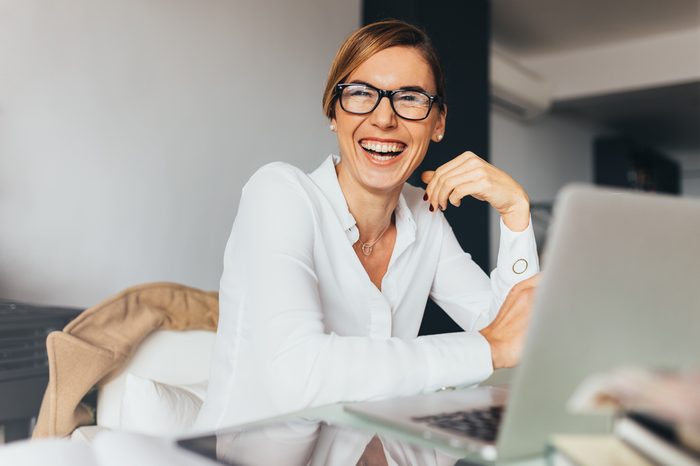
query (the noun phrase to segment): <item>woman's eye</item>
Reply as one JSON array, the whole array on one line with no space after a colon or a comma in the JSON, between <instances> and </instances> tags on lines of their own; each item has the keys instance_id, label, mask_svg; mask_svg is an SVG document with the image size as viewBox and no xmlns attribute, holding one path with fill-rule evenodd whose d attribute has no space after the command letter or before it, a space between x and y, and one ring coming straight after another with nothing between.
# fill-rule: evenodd
<instances>
[{"instance_id":1,"label":"woman's eye","mask_svg":"<svg viewBox=\"0 0 700 466\"><path fill-rule=\"evenodd\" d=\"M423 103L426 99L424 98L426 97L421 94L403 94L399 95L399 97L400 102L411 103Z\"/></svg>"},{"instance_id":2,"label":"woman's eye","mask_svg":"<svg viewBox=\"0 0 700 466\"><path fill-rule=\"evenodd\" d=\"M372 94L368 91L363 89L353 89L349 91L349 95L352 97L370 97L371 95Z\"/></svg>"}]
</instances>

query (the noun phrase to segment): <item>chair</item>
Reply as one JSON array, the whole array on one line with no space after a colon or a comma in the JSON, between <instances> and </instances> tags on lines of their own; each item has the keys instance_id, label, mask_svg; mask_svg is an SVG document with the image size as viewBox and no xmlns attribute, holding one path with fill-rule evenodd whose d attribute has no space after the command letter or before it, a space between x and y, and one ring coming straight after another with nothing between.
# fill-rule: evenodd
<instances>
[{"instance_id":1,"label":"chair","mask_svg":"<svg viewBox=\"0 0 700 466\"><path fill-rule=\"evenodd\" d=\"M130 360L126 362L121 372L98 389L96 413L96 426L80 426L70 435L74 440L90 442L96 433L106 429L123 430L122 419L122 404L126 394L127 377L131 375L173 386L197 384L208 380L211 356L215 338L215 333L211 331L197 330L183 331L159 330L154 332L143 341ZM153 426L153 420L145 418L150 415L147 410L140 414L142 423ZM155 435L166 435L168 431L160 431L152 427L147 433ZM129 424L133 424L136 420L131 414Z\"/></svg>"},{"instance_id":2,"label":"chair","mask_svg":"<svg viewBox=\"0 0 700 466\"><path fill-rule=\"evenodd\" d=\"M47 349L49 365L49 381L42 403L33 437L67 436L78 426L93 424L94 419L89 409L80 402L93 387L98 387L98 424L107 427L119 425L121 398L123 394L124 378L135 371L159 382L188 382L200 377L199 383L208 377L208 365L214 331L218 322L218 295L213 292L206 292L174 283L152 283L129 288L115 296L83 312L59 332L52 332L47 338ZM191 330L208 331L209 335L195 332ZM155 331L171 331L150 336Z\"/></svg>"}]
</instances>

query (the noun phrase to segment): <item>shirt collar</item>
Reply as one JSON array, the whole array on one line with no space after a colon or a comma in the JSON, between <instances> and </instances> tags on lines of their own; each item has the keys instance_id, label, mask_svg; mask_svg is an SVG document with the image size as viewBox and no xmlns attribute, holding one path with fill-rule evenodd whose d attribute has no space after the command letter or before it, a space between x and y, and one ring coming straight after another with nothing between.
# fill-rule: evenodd
<instances>
[{"instance_id":1,"label":"shirt collar","mask_svg":"<svg viewBox=\"0 0 700 466\"><path fill-rule=\"evenodd\" d=\"M350 243L353 244L359 239L359 232L356 225L356 221L350 212L345 197L339 184L335 167L340 161L340 156L332 154L315 170L309 175L320 189L330 204L337 218L344 229ZM401 231L406 226L410 226L411 237L415 236L416 225L412 214L402 193L401 193L395 210L397 231Z\"/></svg>"}]
</instances>

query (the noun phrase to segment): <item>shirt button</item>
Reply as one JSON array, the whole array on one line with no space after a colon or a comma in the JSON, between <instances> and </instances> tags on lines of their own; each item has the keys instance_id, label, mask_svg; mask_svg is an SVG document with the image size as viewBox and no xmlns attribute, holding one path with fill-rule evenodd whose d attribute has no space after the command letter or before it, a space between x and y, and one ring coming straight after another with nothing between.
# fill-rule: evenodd
<instances>
[{"instance_id":1,"label":"shirt button","mask_svg":"<svg viewBox=\"0 0 700 466\"><path fill-rule=\"evenodd\" d=\"M512 271L516 274L522 274L527 270L528 266L528 261L523 258L519 258L521 259L516 260L513 265L512 267Z\"/></svg>"}]
</instances>

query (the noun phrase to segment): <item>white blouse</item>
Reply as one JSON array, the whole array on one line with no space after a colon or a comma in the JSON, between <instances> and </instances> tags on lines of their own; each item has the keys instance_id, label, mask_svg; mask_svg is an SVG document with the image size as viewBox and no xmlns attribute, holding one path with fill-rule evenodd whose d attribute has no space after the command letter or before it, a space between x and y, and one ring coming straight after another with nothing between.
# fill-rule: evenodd
<instances>
[{"instance_id":1,"label":"white blouse","mask_svg":"<svg viewBox=\"0 0 700 466\"><path fill-rule=\"evenodd\" d=\"M511 286L539 271L535 240L531 225L522 233L511 232L502 222L497 267L489 278L461 248L441 211L430 212L422 189L405 184L395 212L397 234L394 249L380 290L374 286L352 247L360 235L340 188L334 165L340 158L331 155L310 175L280 161L260 168L243 188L240 205L224 255L224 269L220 285L220 315L208 391L195 428L210 429L234 425L328 403L376 399L434 391L442 387L478 383L493 372L489 343L477 332L494 318ZM417 337L426 303L429 296L466 331L457 333Z\"/></svg>"}]
</instances>

